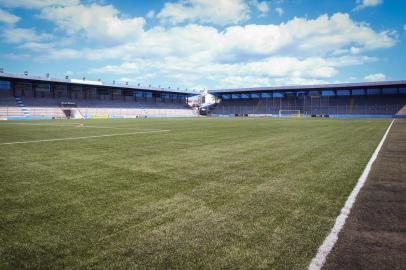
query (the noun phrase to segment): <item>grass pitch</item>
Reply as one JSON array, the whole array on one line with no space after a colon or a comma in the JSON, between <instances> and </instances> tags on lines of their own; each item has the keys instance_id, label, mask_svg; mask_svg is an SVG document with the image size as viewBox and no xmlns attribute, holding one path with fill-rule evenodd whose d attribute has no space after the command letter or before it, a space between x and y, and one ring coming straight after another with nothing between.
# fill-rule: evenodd
<instances>
[{"instance_id":1,"label":"grass pitch","mask_svg":"<svg viewBox=\"0 0 406 270\"><path fill-rule=\"evenodd\" d=\"M156 269L225 268L251 269L256 268L305 269L334 223L336 217L389 124L389 120L277 119L165 119L5 122L0 122L0 269L28 268L33 269L81 269L85 268L104 269L152 268ZM134 134L100 137L96 136L134 132ZM152 130L169 130L168 132L138 133ZM51 140L90 136L94 137L68 140ZM40 140L46 141L17 144L4 144Z\"/></svg>"}]
</instances>

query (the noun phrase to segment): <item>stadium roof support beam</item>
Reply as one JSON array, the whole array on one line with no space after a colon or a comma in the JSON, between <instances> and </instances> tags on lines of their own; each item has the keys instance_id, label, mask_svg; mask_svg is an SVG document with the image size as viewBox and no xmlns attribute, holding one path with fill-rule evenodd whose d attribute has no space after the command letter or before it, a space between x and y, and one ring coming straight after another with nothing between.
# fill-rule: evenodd
<instances>
[{"instance_id":1,"label":"stadium roof support beam","mask_svg":"<svg viewBox=\"0 0 406 270\"><path fill-rule=\"evenodd\" d=\"M406 87L406 80L402 80L398 81L371 82L357 83L351 83L331 84L309 85L284 86L268 87L241 88L209 90L208 93L215 95L239 93L270 92L289 92L287 91L296 92L304 92L317 91L330 90L334 91L341 90L349 90L362 88L366 89L373 88L385 88L396 87L394 88Z\"/></svg>"},{"instance_id":2,"label":"stadium roof support beam","mask_svg":"<svg viewBox=\"0 0 406 270\"><path fill-rule=\"evenodd\" d=\"M87 86L116 89L123 89L138 90L152 92L165 92L172 93L183 94L191 96L200 95L196 92L194 93L174 88L175 89L158 88L150 86L146 87L141 87L140 85L136 86L127 85L127 84L123 85L114 83L115 84L108 84L99 82L95 82L83 80L72 80L68 78L62 79L45 78L26 75L20 75L5 73L0 73L0 80L7 80L11 81L12 80L20 82L31 83L42 83L61 84L83 86L81 87Z\"/></svg>"}]
</instances>

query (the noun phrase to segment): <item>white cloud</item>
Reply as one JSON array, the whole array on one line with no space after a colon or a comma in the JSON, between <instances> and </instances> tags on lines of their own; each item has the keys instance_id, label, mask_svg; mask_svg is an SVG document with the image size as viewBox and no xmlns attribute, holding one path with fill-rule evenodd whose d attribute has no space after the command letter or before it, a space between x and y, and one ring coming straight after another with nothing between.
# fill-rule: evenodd
<instances>
[{"instance_id":1,"label":"white cloud","mask_svg":"<svg viewBox=\"0 0 406 270\"><path fill-rule=\"evenodd\" d=\"M340 67L364 64L375 60L367 57L353 56L352 57L330 58L313 57L301 59L294 57L270 57L264 60L247 63L235 63L229 64L210 62L197 62L187 61L183 58L168 58L152 60L146 60L139 58L131 62L126 62L119 65L107 65L100 68L92 69L90 73L115 74L119 75L126 74L126 78L137 78L138 83L153 77L143 78L144 74L154 74L163 81L166 77L167 82L185 87L196 84L204 78L212 83L217 87L235 87L277 84L283 85L290 84L301 84L323 82L329 80L338 74Z\"/></svg>"},{"instance_id":2,"label":"white cloud","mask_svg":"<svg viewBox=\"0 0 406 270\"><path fill-rule=\"evenodd\" d=\"M32 42L28 42L19 46L19 48L32 50L33 51L40 51L53 49L54 45L50 43Z\"/></svg>"},{"instance_id":3,"label":"white cloud","mask_svg":"<svg viewBox=\"0 0 406 270\"><path fill-rule=\"evenodd\" d=\"M214 27L195 25L190 25L168 28L155 27L147 31L143 31L138 39L124 40L120 45L99 49L83 50L91 59L110 59L114 58L125 59L143 57L147 59L156 57L160 58L169 56L176 57L181 56L190 61L244 62L267 57L286 54L304 57L315 55L322 56L329 54L341 55L346 54L360 54L372 50L391 47L397 42L390 31L375 32L369 25L352 21L348 14L337 13L330 17L326 15L321 16L313 20L301 18L295 18L285 23L277 25L261 25L231 26L220 32Z\"/></svg>"},{"instance_id":4,"label":"white cloud","mask_svg":"<svg viewBox=\"0 0 406 270\"><path fill-rule=\"evenodd\" d=\"M94 3L90 5L82 5L82 4L70 6L50 6L41 10L40 17L53 22L62 30L71 35L82 33L87 39L103 43L109 43L122 42L133 39L142 32L145 21L144 19L139 17L129 18L123 18L120 14L118 10L111 5L101 5Z\"/></svg>"},{"instance_id":5,"label":"white cloud","mask_svg":"<svg viewBox=\"0 0 406 270\"><path fill-rule=\"evenodd\" d=\"M14 61L25 61L30 60L32 59L32 55L27 53L17 53L19 54L13 53L8 53L4 54L0 54L0 57L3 58L8 59Z\"/></svg>"},{"instance_id":6,"label":"white cloud","mask_svg":"<svg viewBox=\"0 0 406 270\"><path fill-rule=\"evenodd\" d=\"M314 20L310 20L302 18L295 18L285 23L278 25L247 25L243 27L239 26L230 27L225 30L224 35L226 42L225 46L230 50L225 55L235 52L232 56L238 56L240 54L263 55L278 53L286 53L290 54L295 53L299 55L323 55L337 49L342 49L349 48L356 46L359 52L381 48L387 48L393 46L396 42L392 32L387 31L377 32L364 23L357 23L351 20L348 14L337 13L332 16L323 15Z\"/></svg>"},{"instance_id":7,"label":"white cloud","mask_svg":"<svg viewBox=\"0 0 406 270\"><path fill-rule=\"evenodd\" d=\"M304 77L325 78L329 78L337 74L337 70L334 66L334 62L326 60L322 58L314 57L302 59L294 57L271 57L261 61L248 63L228 64L219 64L213 67L208 66L207 69L214 69L215 73L225 71L229 74L233 74L243 76L246 74L271 77Z\"/></svg>"},{"instance_id":8,"label":"white cloud","mask_svg":"<svg viewBox=\"0 0 406 270\"><path fill-rule=\"evenodd\" d=\"M67 48L61 49L57 48L53 48L49 50L47 50L47 54L46 57L57 60L62 59L80 58L83 54L76 50ZM39 60L43 59L44 61L43 57L40 57Z\"/></svg>"},{"instance_id":9,"label":"white cloud","mask_svg":"<svg viewBox=\"0 0 406 270\"><path fill-rule=\"evenodd\" d=\"M140 66L138 63L126 62L125 62L120 65L107 65L103 67L99 68L93 69L89 72L94 73L103 73L122 74L127 74L136 73L140 71ZM128 78L127 81L129 80Z\"/></svg>"},{"instance_id":10,"label":"white cloud","mask_svg":"<svg viewBox=\"0 0 406 270\"><path fill-rule=\"evenodd\" d=\"M406 25L405 23L404 28L403 26L405 33L406 31Z\"/></svg>"},{"instance_id":11,"label":"white cloud","mask_svg":"<svg viewBox=\"0 0 406 270\"><path fill-rule=\"evenodd\" d=\"M267 86L272 85L272 80L269 78L264 77L248 76L240 76L230 75L232 76L227 76L222 79L222 83L220 87L223 88L241 87L243 85L251 87Z\"/></svg>"},{"instance_id":12,"label":"white cloud","mask_svg":"<svg viewBox=\"0 0 406 270\"><path fill-rule=\"evenodd\" d=\"M257 87L275 85L281 86L284 85L310 85L325 84L329 82L321 79L316 79L296 77L274 78L259 77L251 76L230 76L224 78L218 88L233 88L248 87L246 86L253 87Z\"/></svg>"},{"instance_id":13,"label":"white cloud","mask_svg":"<svg viewBox=\"0 0 406 270\"><path fill-rule=\"evenodd\" d=\"M282 8L278 7L276 9L275 7L275 12L280 16L282 16L284 14L284 10Z\"/></svg>"},{"instance_id":14,"label":"white cloud","mask_svg":"<svg viewBox=\"0 0 406 270\"><path fill-rule=\"evenodd\" d=\"M157 18L161 19L162 22L167 22L175 24L186 22L192 22L209 23L222 25L231 24L235 24L248 19L249 17L249 7L245 2L245 0L179 0L175 3L169 2L165 3L163 9L157 14Z\"/></svg>"},{"instance_id":15,"label":"white cloud","mask_svg":"<svg viewBox=\"0 0 406 270\"><path fill-rule=\"evenodd\" d=\"M263 15L264 15L269 12L270 6L269 8L269 3L265 1L252 0L252 5Z\"/></svg>"},{"instance_id":16,"label":"white cloud","mask_svg":"<svg viewBox=\"0 0 406 270\"><path fill-rule=\"evenodd\" d=\"M12 43L32 42L36 42L53 39L52 38L52 36L48 34L44 33L37 33L34 29L26 28L6 28L2 30L1 35L7 42Z\"/></svg>"},{"instance_id":17,"label":"white cloud","mask_svg":"<svg viewBox=\"0 0 406 270\"><path fill-rule=\"evenodd\" d=\"M160 62L157 60L153 63L140 60L136 62L126 62L120 65L108 65L98 69L94 69L93 72L98 72L120 74L130 74L157 68L165 72L177 71L190 68L189 74L205 74L205 76L215 76L227 74L232 74L242 76L246 74L257 75L265 75L271 77L298 76L312 76L322 78L328 78L333 76L338 72L334 67L335 63L332 61L330 62L320 58L310 58L302 60L292 57L272 57L265 60L251 63L224 64L214 63L206 63L202 64L192 63L186 63L179 65L173 65L180 59L167 59Z\"/></svg>"},{"instance_id":18,"label":"white cloud","mask_svg":"<svg viewBox=\"0 0 406 270\"><path fill-rule=\"evenodd\" d=\"M154 10L150 10L146 15L147 18L151 19L155 17L155 15L156 15Z\"/></svg>"},{"instance_id":19,"label":"white cloud","mask_svg":"<svg viewBox=\"0 0 406 270\"><path fill-rule=\"evenodd\" d=\"M300 83L332 80L343 67L365 64L377 60L366 55L370 51L391 47L398 41L392 31L375 31L370 25L353 21L348 14L336 13L331 16L323 15L315 19L295 18L282 24L232 26L226 27L221 31L214 27L190 24L173 27L154 27L147 30L140 26L135 18L125 18L112 6L104 6L93 4L64 7L52 7L44 8L40 15L54 22L57 26L73 36L78 33L84 34L89 40L97 41L97 48L91 46L76 50L65 46L60 42L55 42L48 46L42 40L34 39L33 30L27 33L30 38L9 39L16 43L23 42L19 47L39 53L43 51L42 59L68 59L72 58L94 60L111 60L122 62L116 65L106 65L89 70L94 74L116 74L124 78L141 78L146 74L154 74L164 84L177 84L181 86L199 85L208 81L218 87L229 84L229 80L235 79L235 84L245 82L258 84L281 83L285 80L286 84L295 82ZM121 27L117 32L109 30L110 22ZM114 40L113 44L104 43L103 39Z\"/></svg>"},{"instance_id":20,"label":"white cloud","mask_svg":"<svg viewBox=\"0 0 406 270\"><path fill-rule=\"evenodd\" d=\"M135 58L156 59L162 60L163 58L184 57L183 61L209 61L219 49L217 46L221 46L224 38L215 28L211 27L196 25L187 25L183 27L173 27L168 29L157 27L143 33L139 39L113 47L86 51L86 55L91 59L117 59L130 60Z\"/></svg>"},{"instance_id":21,"label":"white cloud","mask_svg":"<svg viewBox=\"0 0 406 270\"><path fill-rule=\"evenodd\" d=\"M368 7L372 7L377 6L383 3L383 0L357 0L356 2L357 6L356 6L355 10L360 10Z\"/></svg>"},{"instance_id":22,"label":"white cloud","mask_svg":"<svg viewBox=\"0 0 406 270\"><path fill-rule=\"evenodd\" d=\"M377 73L375 74L370 74L365 76L364 79L366 81L373 82L378 81L382 81L386 80L386 75L382 73Z\"/></svg>"},{"instance_id":23,"label":"white cloud","mask_svg":"<svg viewBox=\"0 0 406 270\"><path fill-rule=\"evenodd\" d=\"M2 6L14 8L18 7L25 8L41 8L49 6L65 6L76 5L80 3L80 0L0 0L0 6Z\"/></svg>"},{"instance_id":24,"label":"white cloud","mask_svg":"<svg viewBox=\"0 0 406 270\"><path fill-rule=\"evenodd\" d=\"M18 22L21 18L12 14L7 11L0 8L0 23L4 23L10 25L12 25Z\"/></svg>"}]
</instances>

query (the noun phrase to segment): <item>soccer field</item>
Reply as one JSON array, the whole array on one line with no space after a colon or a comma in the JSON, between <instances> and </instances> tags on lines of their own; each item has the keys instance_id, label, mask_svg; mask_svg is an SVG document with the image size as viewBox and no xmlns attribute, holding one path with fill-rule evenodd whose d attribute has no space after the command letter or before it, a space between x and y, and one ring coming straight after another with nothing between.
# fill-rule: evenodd
<instances>
[{"instance_id":1,"label":"soccer field","mask_svg":"<svg viewBox=\"0 0 406 270\"><path fill-rule=\"evenodd\" d=\"M28 268L32 269L85 268L110 269L146 268L171 269L267 268L278 269L305 269L335 222L336 217L389 124L391 120L371 120L236 118L203 118L197 119L69 120L18 122L0 122L0 269Z\"/></svg>"}]
</instances>

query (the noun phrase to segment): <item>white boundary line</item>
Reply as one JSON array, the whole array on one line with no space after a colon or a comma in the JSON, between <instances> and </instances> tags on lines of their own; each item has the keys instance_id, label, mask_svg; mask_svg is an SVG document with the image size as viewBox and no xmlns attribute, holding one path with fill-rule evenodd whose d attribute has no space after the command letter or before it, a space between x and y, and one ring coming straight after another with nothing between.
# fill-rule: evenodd
<instances>
[{"instance_id":1,"label":"white boundary line","mask_svg":"<svg viewBox=\"0 0 406 270\"><path fill-rule=\"evenodd\" d=\"M70 125L50 124L46 124L26 123L1 123L0 126L3 124L10 125L18 125L35 126L39 126L58 127L64 127L83 128L89 128L108 129L119 129L121 130L126 129L130 129L142 131L157 131L160 129L146 129L142 128L126 127L115 127L101 126L87 125L83 125L83 123L78 123Z\"/></svg>"},{"instance_id":2,"label":"white boundary line","mask_svg":"<svg viewBox=\"0 0 406 270\"><path fill-rule=\"evenodd\" d=\"M151 131L143 131L128 133L111 134L99 135L90 136L76 137L61 138L55 139L34 140L30 141L10 142L6 143L0 143L0 145L5 145L22 144L35 143L48 142L59 141L72 140L76 140L94 138L110 137L117 136L123 136L139 134L156 133L164 132L168 132L171 130L153 130Z\"/></svg>"},{"instance_id":3,"label":"white boundary line","mask_svg":"<svg viewBox=\"0 0 406 270\"><path fill-rule=\"evenodd\" d=\"M349 196L344 206L341 210L340 215L336 219L335 223L329 235L325 239L321 246L320 246L316 255L312 260L308 268L310 270L318 270L322 268L325 262L328 255L333 248L335 244L338 239L338 235L342 229L349 214L358 194L366 181L372 166L377 157L388 134L395 120L394 118L386 131L380 142L371 157L357 183L353 190Z\"/></svg>"}]
</instances>

